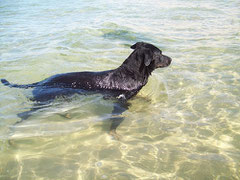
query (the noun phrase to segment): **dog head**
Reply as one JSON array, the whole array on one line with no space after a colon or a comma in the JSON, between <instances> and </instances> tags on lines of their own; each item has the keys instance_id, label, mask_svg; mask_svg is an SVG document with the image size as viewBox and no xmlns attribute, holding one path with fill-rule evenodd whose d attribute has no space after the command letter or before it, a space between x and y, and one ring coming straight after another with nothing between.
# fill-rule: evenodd
<instances>
[{"instance_id":1,"label":"dog head","mask_svg":"<svg viewBox=\"0 0 240 180\"><path fill-rule=\"evenodd\" d=\"M131 47L136 53L137 58L138 60L141 64L141 70L143 70L145 68L149 69L151 72L155 69L157 68L161 68L166 67L170 65L172 60L171 58L167 56L162 54L162 51L153 45L148 43L142 42L137 42L137 43L131 46Z\"/></svg>"}]
</instances>

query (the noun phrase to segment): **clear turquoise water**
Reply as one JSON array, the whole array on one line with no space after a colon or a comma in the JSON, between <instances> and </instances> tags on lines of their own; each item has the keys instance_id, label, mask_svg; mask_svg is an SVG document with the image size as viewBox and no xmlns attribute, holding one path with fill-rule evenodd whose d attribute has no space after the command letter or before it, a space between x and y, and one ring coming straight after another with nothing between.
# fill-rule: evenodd
<instances>
[{"instance_id":1,"label":"clear turquoise water","mask_svg":"<svg viewBox=\"0 0 240 180\"><path fill-rule=\"evenodd\" d=\"M131 102L130 109L123 114L125 120L117 130L122 137L119 141L112 139L108 134L109 123L108 119L113 105L97 96L74 96L71 101L65 102L61 99L56 100L51 107L36 113L26 121L14 126L19 119L16 114L28 110L33 103L29 100L31 90L16 89L0 86L0 179L100 179L183 179L196 180L219 179L240 179L240 48L240 1L201 0L139 1L134 0L128 1L85 0L71 1L1 0L0 5L0 78L5 78L14 83L32 83L58 73L87 70L98 71L118 67L131 52L129 46L138 41L146 41L154 44L174 60L169 68L156 70L146 86Z\"/></svg>"}]
</instances>

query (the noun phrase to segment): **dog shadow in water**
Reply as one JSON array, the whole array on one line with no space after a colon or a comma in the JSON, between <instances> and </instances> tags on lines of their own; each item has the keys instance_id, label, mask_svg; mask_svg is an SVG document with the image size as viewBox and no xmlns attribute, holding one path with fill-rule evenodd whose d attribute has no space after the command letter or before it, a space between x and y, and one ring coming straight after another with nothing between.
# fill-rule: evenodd
<instances>
[{"instance_id":1,"label":"dog shadow in water","mask_svg":"<svg viewBox=\"0 0 240 180\"><path fill-rule=\"evenodd\" d=\"M85 94L79 95L79 92L78 95L74 95L71 97L68 96L64 97L60 97L49 100L45 102L35 102L33 106L29 110L16 114L21 119L13 125L21 125L25 121L29 119L37 114L42 114L46 112L51 108L53 109L60 108L60 110L52 113L58 115L67 120L73 119L75 115L77 116L79 115L75 114L80 107L81 109L80 113L84 113L81 116L86 117L90 115L89 113L96 115L109 117L103 121L108 123L105 123L101 126L106 126L102 128L102 129L110 134L115 140L120 140L121 136L116 132L117 128L122 122L124 119L123 113L127 110L130 104L126 101L116 100L112 99L108 99L108 97L102 97L102 95L96 95L90 96ZM73 101L79 101L78 107L74 108L74 110L70 107L68 110L68 102L70 103ZM81 96L85 96L82 99ZM84 102L88 100L90 102ZM101 102L105 102L102 105ZM67 108L63 108L64 105ZM108 129L105 129L107 125ZM86 112L83 110L86 109ZM81 107L81 103L83 104ZM80 97L80 102L79 100ZM77 102L72 102L75 103Z\"/></svg>"}]
</instances>

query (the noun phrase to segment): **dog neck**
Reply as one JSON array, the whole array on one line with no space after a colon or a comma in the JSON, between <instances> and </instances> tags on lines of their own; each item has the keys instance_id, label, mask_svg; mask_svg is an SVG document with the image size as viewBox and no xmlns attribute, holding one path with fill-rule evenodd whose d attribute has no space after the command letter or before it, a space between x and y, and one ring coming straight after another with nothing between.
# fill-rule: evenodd
<instances>
[{"instance_id":1,"label":"dog neck","mask_svg":"<svg viewBox=\"0 0 240 180\"><path fill-rule=\"evenodd\" d=\"M152 71L150 66L145 66L144 64L138 57L137 51L135 50L117 69L111 70L107 73L107 76L103 75L106 76L99 82L99 86L102 88L112 90L118 90L128 92L133 92L133 94L135 94L144 86L145 86Z\"/></svg>"},{"instance_id":2,"label":"dog neck","mask_svg":"<svg viewBox=\"0 0 240 180\"><path fill-rule=\"evenodd\" d=\"M118 69L122 69L120 71L124 72L129 75L130 75L130 78L133 78L138 81L141 81L144 86L147 82L148 78L151 74L154 69L150 66L145 66L144 62L140 61L140 59L138 59L138 54L137 50L134 50L130 55L122 64Z\"/></svg>"}]
</instances>

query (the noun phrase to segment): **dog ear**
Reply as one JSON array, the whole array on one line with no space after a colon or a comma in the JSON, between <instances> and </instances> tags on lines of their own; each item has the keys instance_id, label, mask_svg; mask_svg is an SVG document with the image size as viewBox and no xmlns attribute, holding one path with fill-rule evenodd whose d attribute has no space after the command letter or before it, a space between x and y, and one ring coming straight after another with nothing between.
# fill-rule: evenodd
<instances>
[{"instance_id":1,"label":"dog ear","mask_svg":"<svg viewBox=\"0 0 240 180\"><path fill-rule=\"evenodd\" d=\"M153 59L153 52L152 54L151 50L147 49L144 54L144 62L145 66L149 66Z\"/></svg>"},{"instance_id":2,"label":"dog ear","mask_svg":"<svg viewBox=\"0 0 240 180\"><path fill-rule=\"evenodd\" d=\"M138 58L141 59L139 60L143 62L145 66L149 66L151 63L153 58L153 54L151 50L146 48L143 48L139 49L139 51Z\"/></svg>"},{"instance_id":3,"label":"dog ear","mask_svg":"<svg viewBox=\"0 0 240 180\"><path fill-rule=\"evenodd\" d=\"M145 54L144 57L145 55L144 62L145 66L149 66L152 60L152 56L151 58L150 54Z\"/></svg>"},{"instance_id":4,"label":"dog ear","mask_svg":"<svg viewBox=\"0 0 240 180\"><path fill-rule=\"evenodd\" d=\"M143 46L144 43L142 42L138 42L136 43L129 48L134 49L141 47L142 46Z\"/></svg>"}]
</instances>

